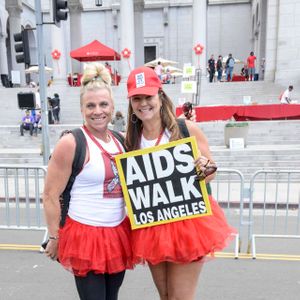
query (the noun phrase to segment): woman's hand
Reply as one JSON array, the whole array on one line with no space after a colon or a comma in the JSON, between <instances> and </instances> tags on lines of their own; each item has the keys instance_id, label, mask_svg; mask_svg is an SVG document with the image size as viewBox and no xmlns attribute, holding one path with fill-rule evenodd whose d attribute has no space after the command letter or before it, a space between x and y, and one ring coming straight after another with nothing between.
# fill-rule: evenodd
<instances>
[{"instance_id":1,"label":"woman's hand","mask_svg":"<svg viewBox=\"0 0 300 300\"><path fill-rule=\"evenodd\" d=\"M53 260L56 260L58 257L58 240L50 239L49 240L46 247L45 252L44 252L46 256Z\"/></svg>"},{"instance_id":2,"label":"woman's hand","mask_svg":"<svg viewBox=\"0 0 300 300\"><path fill-rule=\"evenodd\" d=\"M189 120L193 122L196 122L196 114L195 109L191 109L193 110L189 113L189 117L187 118L184 114L183 112L182 114L177 117L179 118L183 118Z\"/></svg>"},{"instance_id":3,"label":"woman's hand","mask_svg":"<svg viewBox=\"0 0 300 300\"><path fill-rule=\"evenodd\" d=\"M206 177L211 175L216 172L217 168L216 164L206 157L204 156L199 156L194 162L197 171L197 175L195 179L196 180L204 180Z\"/></svg>"}]
</instances>

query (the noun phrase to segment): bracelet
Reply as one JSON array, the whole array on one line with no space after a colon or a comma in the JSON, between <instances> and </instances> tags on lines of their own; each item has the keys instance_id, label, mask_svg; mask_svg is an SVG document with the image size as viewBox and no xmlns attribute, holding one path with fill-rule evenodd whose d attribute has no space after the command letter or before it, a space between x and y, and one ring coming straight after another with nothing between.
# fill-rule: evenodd
<instances>
[{"instance_id":1,"label":"bracelet","mask_svg":"<svg viewBox=\"0 0 300 300\"><path fill-rule=\"evenodd\" d=\"M209 158L204 166L205 167L207 167L210 163L210 161Z\"/></svg>"},{"instance_id":2,"label":"bracelet","mask_svg":"<svg viewBox=\"0 0 300 300\"><path fill-rule=\"evenodd\" d=\"M57 240L60 238L57 236L49 236L49 240Z\"/></svg>"}]
</instances>

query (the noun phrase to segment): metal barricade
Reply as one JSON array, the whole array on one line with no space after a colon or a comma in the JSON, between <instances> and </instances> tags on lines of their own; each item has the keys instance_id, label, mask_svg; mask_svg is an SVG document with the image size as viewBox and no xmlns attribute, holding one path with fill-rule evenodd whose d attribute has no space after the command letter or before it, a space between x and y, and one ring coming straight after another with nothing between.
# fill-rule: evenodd
<instances>
[{"instance_id":1,"label":"metal barricade","mask_svg":"<svg viewBox=\"0 0 300 300\"><path fill-rule=\"evenodd\" d=\"M43 240L46 240L47 234L47 227L42 217L42 210L41 197L44 186L44 179L46 172L46 167L27 166L17 165L0 165L0 183L0 196L0 229L15 229L38 230L44 230L45 232ZM237 258L241 248L241 228L244 223L243 218L243 212L244 206L243 202L244 180L242 173L237 170L219 168L215 179L211 183L213 195L214 199L221 205L230 224L239 231L235 236L235 245L234 250L235 258Z\"/></svg>"},{"instance_id":2,"label":"metal barricade","mask_svg":"<svg viewBox=\"0 0 300 300\"><path fill-rule=\"evenodd\" d=\"M215 179L211 183L212 190L212 194L219 204L222 207L230 225L237 229L237 234L235 234L235 245L234 252L235 258L238 258L239 253L241 249L242 241L242 227L244 224L248 224L248 219L246 222L243 218L244 214L244 176L239 170L231 169L219 168Z\"/></svg>"},{"instance_id":3,"label":"metal barricade","mask_svg":"<svg viewBox=\"0 0 300 300\"><path fill-rule=\"evenodd\" d=\"M248 254L252 249L252 257L256 259L256 238L271 238L300 239L300 212L299 208L300 200L300 170L280 170L276 171L270 170L259 170L251 177L250 184L249 221L250 220L248 232Z\"/></svg>"},{"instance_id":4,"label":"metal barricade","mask_svg":"<svg viewBox=\"0 0 300 300\"><path fill-rule=\"evenodd\" d=\"M44 187L44 179L46 171L45 167L17 165L0 165L0 229L12 229L35 230L41 230L45 231L44 240L46 239L47 228L43 220L42 213L41 195Z\"/></svg>"}]
</instances>

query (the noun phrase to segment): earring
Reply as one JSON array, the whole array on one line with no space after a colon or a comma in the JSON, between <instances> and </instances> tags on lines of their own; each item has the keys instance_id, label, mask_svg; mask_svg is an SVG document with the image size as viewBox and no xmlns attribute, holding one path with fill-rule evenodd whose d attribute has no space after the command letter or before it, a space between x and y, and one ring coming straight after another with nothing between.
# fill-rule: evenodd
<instances>
[{"instance_id":1,"label":"earring","mask_svg":"<svg viewBox=\"0 0 300 300\"><path fill-rule=\"evenodd\" d=\"M131 122L134 124L136 124L138 120L138 119L135 113L132 113L131 117L130 118Z\"/></svg>"},{"instance_id":2,"label":"earring","mask_svg":"<svg viewBox=\"0 0 300 300\"><path fill-rule=\"evenodd\" d=\"M161 106L160 109L160 115L162 116L164 111L163 106Z\"/></svg>"}]
</instances>

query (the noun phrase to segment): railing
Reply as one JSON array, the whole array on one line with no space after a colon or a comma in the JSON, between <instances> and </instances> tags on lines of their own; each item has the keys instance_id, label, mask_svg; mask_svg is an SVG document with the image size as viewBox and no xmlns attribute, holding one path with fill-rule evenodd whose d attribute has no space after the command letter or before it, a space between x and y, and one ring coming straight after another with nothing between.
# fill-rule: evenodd
<instances>
[{"instance_id":1,"label":"railing","mask_svg":"<svg viewBox=\"0 0 300 300\"><path fill-rule=\"evenodd\" d=\"M237 170L231 169L219 168L215 179L211 183L212 190L212 194L219 204L223 209L226 216L229 222L238 232L235 236L235 246L234 250L235 258L238 258L238 253L240 252L242 244L241 234L243 225L248 224L248 219L246 222L243 218L244 202L244 177L242 173Z\"/></svg>"},{"instance_id":2,"label":"railing","mask_svg":"<svg viewBox=\"0 0 300 300\"><path fill-rule=\"evenodd\" d=\"M250 184L249 219L250 221L248 229L248 254L252 248L252 257L256 259L256 238L300 239L300 212L299 208L300 200L300 171L290 170L270 171L272 170L259 170L251 177Z\"/></svg>"},{"instance_id":3,"label":"railing","mask_svg":"<svg viewBox=\"0 0 300 300\"><path fill-rule=\"evenodd\" d=\"M243 174L237 170L220 168L215 179L211 183L212 195L223 209L228 221L238 232L235 236L234 257L238 258L244 238L248 239L248 253L252 252L252 257L256 259L256 238L271 238L300 239L300 171L290 170L273 171L265 170L257 171L251 178L249 192L245 188L245 182ZM0 165L0 229L45 230L43 241L46 239L47 229L43 216L43 210L41 197L44 186L44 179L46 171L45 167L14 165Z\"/></svg>"},{"instance_id":4,"label":"railing","mask_svg":"<svg viewBox=\"0 0 300 300\"><path fill-rule=\"evenodd\" d=\"M44 180L46 168L42 167L17 165L0 165L0 229L44 230L45 231L44 240L46 237L47 228L43 219L42 211L41 196L44 186Z\"/></svg>"}]
</instances>

